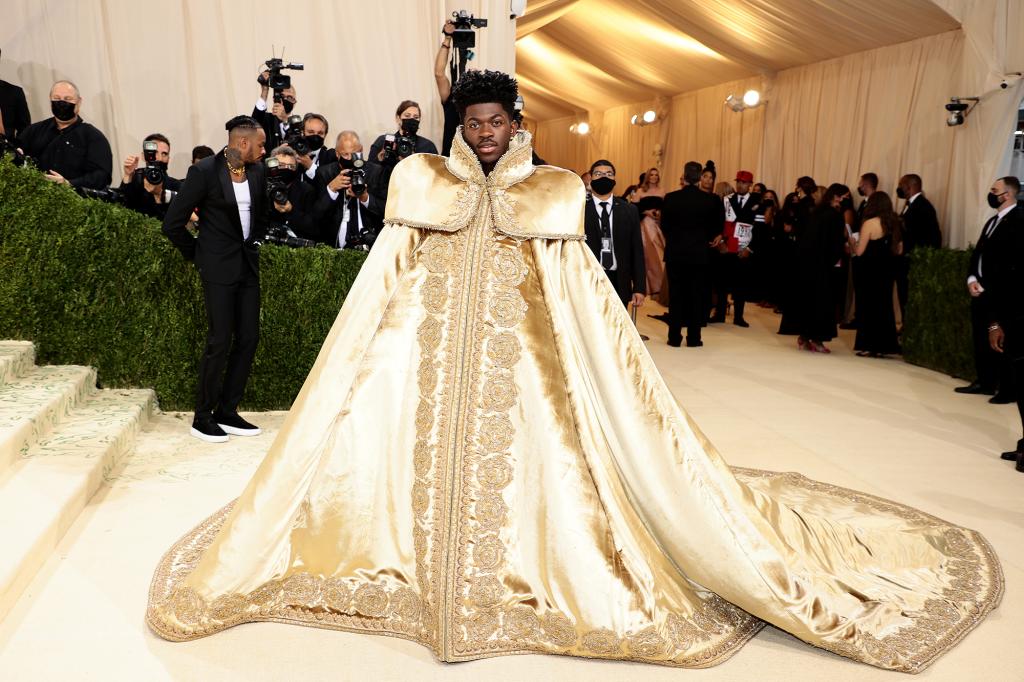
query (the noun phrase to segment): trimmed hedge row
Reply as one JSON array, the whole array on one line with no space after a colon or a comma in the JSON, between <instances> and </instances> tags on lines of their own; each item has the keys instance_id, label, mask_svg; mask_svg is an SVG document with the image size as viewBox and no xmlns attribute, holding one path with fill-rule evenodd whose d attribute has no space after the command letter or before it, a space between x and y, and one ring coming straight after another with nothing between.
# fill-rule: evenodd
<instances>
[{"instance_id":1,"label":"trimmed hedge row","mask_svg":"<svg viewBox=\"0 0 1024 682\"><path fill-rule=\"evenodd\" d=\"M118 206L79 198L72 190L46 182L37 172L17 168L0 159L0 337L35 341L41 363L93 365L105 387L155 387L163 409L190 410L206 325L199 276L161 234L158 222ZM261 254L261 339L242 409L253 410L287 409L297 394L365 257L361 252L328 249L292 249L265 244ZM912 258L911 281L903 344L906 361L967 379L974 377L969 306L964 280L970 254L955 250L916 250Z\"/></svg>"},{"instance_id":2,"label":"trimmed hedge row","mask_svg":"<svg viewBox=\"0 0 1024 682\"><path fill-rule=\"evenodd\" d=\"M40 174L0 160L0 337L35 341L40 363L95 365L101 383L107 387L154 387L164 410L192 410L197 367L207 328L199 274L161 234L159 222L119 206L80 198L72 190L46 181ZM261 253L261 339L242 410L287 409L298 392L365 257L361 252L326 248L293 249L264 244Z\"/></svg>"},{"instance_id":3,"label":"trimmed hedge row","mask_svg":"<svg viewBox=\"0 0 1024 682\"><path fill-rule=\"evenodd\" d=\"M908 292L907 313L903 335L903 352L905 361L965 379L974 379L975 373L970 315L970 297L966 288L966 279L969 268L970 252L961 250L941 249L915 249L911 255L910 287Z\"/></svg>"}]
</instances>

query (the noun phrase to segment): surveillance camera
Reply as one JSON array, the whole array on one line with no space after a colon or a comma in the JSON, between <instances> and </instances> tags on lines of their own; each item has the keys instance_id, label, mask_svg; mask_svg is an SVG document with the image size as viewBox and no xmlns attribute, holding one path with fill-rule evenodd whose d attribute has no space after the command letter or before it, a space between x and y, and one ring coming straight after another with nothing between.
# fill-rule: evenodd
<instances>
[{"instance_id":1,"label":"surveillance camera","mask_svg":"<svg viewBox=\"0 0 1024 682\"><path fill-rule=\"evenodd\" d=\"M964 117L962 113L958 111L954 111L954 112L950 114L946 121L947 126L953 127L956 126L963 125L964 121Z\"/></svg>"},{"instance_id":2,"label":"surveillance camera","mask_svg":"<svg viewBox=\"0 0 1024 682\"><path fill-rule=\"evenodd\" d=\"M968 104L959 101L959 100L955 98L949 103L945 104L945 110L952 112L962 112L967 110L969 106Z\"/></svg>"}]
</instances>

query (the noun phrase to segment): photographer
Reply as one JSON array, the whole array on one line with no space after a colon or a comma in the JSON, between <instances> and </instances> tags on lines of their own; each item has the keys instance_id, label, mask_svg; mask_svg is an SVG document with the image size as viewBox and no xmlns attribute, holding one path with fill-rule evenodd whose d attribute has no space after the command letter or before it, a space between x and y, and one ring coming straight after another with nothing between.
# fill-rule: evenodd
<instances>
[{"instance_id":1,"label":"photographer","mask_svg":"<svg viewBox=\"0 0 1024 682\"><path fill-rule=\"evenodd\" d=\"M424 153L437 154L436 145L430 140L418 135L421 118L421 112L418 103L407 99L399 105L396 111L396 122L399 130L393 135L380 135L371 146L370 153L370 160L392 167L399 161L415 153Z\"/></svg>"},{"instance_id":2,"label":"photographer","mask_svg":"<svg viewBox=\"0 0 1024 682\"><path fill-rule=\"evenodd\" d=\"M301 126L290 126L285 142L294 152L302 171L300 180L307 183L315 183L318 168L337 160L335 151L324 146L324 142L328 133L329 125L326 118L319 114L310 112L304 115L301 121Z\"/></svg>"},{"instance_id":3,"label":"photographer","mask_svg":"<svg viewBox=\"0 0 1024 682\"><path fill-rule=\"evenodd\" d=\"M271 72L264 68L257 80L261 87L260 95L256 102L251 116L262 126L265 132L267 148L273 149L282 144L288 135L289 129L288 119L297 102L295 87L290 85L281 90L281 102L270 102L268 111L268 97L270 93L270 84Z\"/></svg>"},{"instance_id":4,"label":"photographer","mask_svg":"<svg viewBox=\"0 0 1024 682\"><path fill-rule=\"evenodd\" d=\"M369 250L383 226L384 203L381 184L384 175L380 164L364 161L361 152L362 146L357 135L352 131L343 131L338 137L336 149L339 160L319 168L318 184L323 186L316 203L317 222L321 227L320 241L336 248L358 248Z\"/></svg>"},{"instance_id":5,"label":"photographer","mask_svg":"<svg viewBox=\"0 0 1024 682\"><path fill-rule=\"evenodd\" d=\"M447 20L442 30L444 37L435 59L434 74L439 96L443 107L444 125L441 154L447 157L450 153L451 146L459 124L459 118L457 110L450 98L452 85L457 81L457 70L450 58L455 24L452 20Z\"/></svg>"},{"instance_id":6,"label":"photographer","mask_svg":"<svg viewBox=\"0 0 1024 682\"><path fill-rule=\"evenodd\" d=\"M78 188L106 189L110 183L112 174L112 154L110 145L103 133L93 126L83 121L79 114L82 101L78 88L72 82L63 80L55 82L50 91L52 117L29 126L19 135L18 145L26 155L32 158L48 180Z\"/></svg>"},{"instance_id":7,"label":"photographer","mask_svg":"<svg viewBox=\"0 0 1024 682\"><path fill-rule=\"evenodd\" d=\"M318 236L314 216L314 207L316 193L311 182L301 181L300 157L289 145L281 145L272 151L271 156L277 161L276 168L268 168L267 178L268 204L268 219L270 223L284 229L289 236L316 241Z\"/></svg>"},{"instance_id":8,"label":"photographer","mask_svg":"<svg viewBox=\"0 0 1024 682\"><path fill-rule=\"evenodd\" d=\"M172 177L167 174L170 147L168 138L159 133L153 133L145 138L143 143L145 164L144 168L139 168L140 156L130 155L124 159L122 182L118 190L123 194L125 206L143 214L160 219L166 214L168 204L180 188L181 180Z\"/></svg>"}]
</instances>

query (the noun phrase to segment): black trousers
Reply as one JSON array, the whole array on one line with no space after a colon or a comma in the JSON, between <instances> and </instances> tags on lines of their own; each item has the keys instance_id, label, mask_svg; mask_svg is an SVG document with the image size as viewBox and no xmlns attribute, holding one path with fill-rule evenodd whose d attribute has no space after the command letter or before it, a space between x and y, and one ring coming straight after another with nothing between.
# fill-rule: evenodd
<instances>
[{"instance_id":1,"label":"black trousers","mask_svg":"<svg viewBox=\"0 0 1024 682\"><path fill-rule=\"evenodd\" d=\"M1019 319L1005 325L1004 354L1009 367L1011 377L1015 386L1024 386L1024 319ZM1024 391L1016 391L1016 401L1022 424L1021 430L1022 436L1017 445L1017 451L1024 451Z\"/></svg>"},{"instance_id":2,"label":"black trousers","mask_svg":"<svg viewBox=\"0 0 1024 682\"><path fill-rule=\"evenodd\" d=\"M988 329L990 322L981 298L973 297L971 301L971 314L972 334L977 380L984 388L995 391L998 387L1002 392L1008 390L1012 396L1012 379L1008 376L1000 376L1009 373L999 371L1008 365L998 353L992 350L989 342Z\"/></svg>"},{"instance_id":3,"label":"black trousers","mask_svg":"<svg viewBox=\"0 0 1024 682\"><path fill-rule=\"evenodd\" d=\"M905 325L906 321L905 319L908 296L910 261L909 255L904 254L895 258L895 279L901 315L901 325Z\"/></svg>"},{"instance_id":4,"label":"black trousers","mask_svg":"<svg viewBox=\"0 0 1024 682\"><path fill-rule=\"evenodd\" d=\"M631 292L626 291L624 287L620 286L617 271L605 269L604 272L615 289L618 296L623 303L628 309L628 304L632 297Z\"/></svg>"},{"instance_id":5,"label":"black trousers","mask_svg":"<svg viewBox=\"0 0 1024 682\"><path fill-rule=\"evenodd\" d=\"M681 332L684 321L687 328L687 343L694 343L701 340L701 327L707 315L707 293L708 265L689 265L666 263L666 274L669 280L669 288L672 293L669 305L669 342L681 341Z\"/></svg>"},{"instance_id":6,"label":"black trousers","mask_svg":"<svg viewBox=\"0 0 1024 682\"><path fill-rule=\"evenodd\" d=\"M199 419L211 416L215 410L228 414L235 412L242 398L251 369L259 339L260 288L258 278L254 276L232 284L222 284L203 281L203 286L208 325L206 343L199 367L195 416Z\"/></svg>"},{"instance_id":7,"label":"black trousers","mask_svg":"<svg viewBox=\"0 0 1024 682\"><path fill-rule=\"evenodd\" d=\"M718 255L717 267L713 279L717 302L714 318L721 321L725 320L729 294L732 294L734 320L740 320L744 319L745 302L749 298L753 283L754 275L754 255L749 255L745 258L741 259L738 254L727 253Z\"/></svg>"}]
</instances>

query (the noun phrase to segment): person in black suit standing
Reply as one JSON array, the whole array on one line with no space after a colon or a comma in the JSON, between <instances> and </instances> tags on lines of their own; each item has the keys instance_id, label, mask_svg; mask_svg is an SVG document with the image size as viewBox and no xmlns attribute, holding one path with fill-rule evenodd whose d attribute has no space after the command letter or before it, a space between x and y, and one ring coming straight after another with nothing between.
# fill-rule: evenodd
<instances>
[{"instance_id":1,"label":"person in black suit standing","mask_svg":"<svg viewBox=\"0 0 1024 682\"><path fill-rule=\"evenodd\" d=\"M753 180L753 173L742 170L736 174L736 191L724 199L724 219L729 233L723 241L715 281L718 304L713 322L725 323L728 295L732 293L735 325L746 328L750 324L744 320L745 303L750 294L753 283L752 260L755 250L760 250L759 238L763 237L765 208L762 202L761 195L750 191Z\"/></svg>"},{"instance_id":2,"label":"person in black suit standing","mask_svg":"<svg viewBox=\"0 0 1024 682\"><path fill-rule=\"evenodd\" d=\"M994 183L988 196L990 206L998 201L999 211L998 224L989 236L993 243L986 247L980 268L983 275L982 298L989 322L987 327L990 346L996 353L1003 354L1010 370L1010 375L1015 386L1024 386L1024 258L1024 208L1016 204L1020 191L1020 180L1013 176L1007 176ZM1013 450L1003 453L1002 459L1016 462L1016 470L1024 473L1024 437L1021 437ZM1016 390L1016 400L1024 431L1024 391Z\"/></svg>"},{"instance_id":3,"label":"person in black suit standing","mask_svg":"<svg viewBox=\"0 0 1024 682\"><path fill-rule=\"evenodd\" d=\"M698 186L703 169L700 163L692 161L685 164L683 172L684 187L666 195L662 210L661 228L665 237L665 254L666 272L672 294L670 300L668 345L678 348L682 343L681 329L685 319L687 327L686 346L691 347L702 346L701 327L706 315L706 285L710 260L710 249L721 243L724 224L724 204L717 195L702 191Z\"/></svg>"},{"instance_id":4,"label":"person in black suit standing","mask_svg":"<svg viewBox=\"0 0 1024 682\"><path fill-rule=\"evenodd\" d=\"M30 114L24 92L22 88L6 81L0 79L0 135L12 141L31 124Z\"/></svg>"},{"instance_id":5,"label":"person in black suit standing","mask_svg":"<svg viewBox=\"0 0 1024 682\"><path fill-rule=\"evenodd\" d=\"M585 230L587 243L612 283L624 305L643 306L646 289L646 269L639 215L635 205L613 195L615 184L615 168L610 161L600 160L593 163L590 170L592 195L588 198L585 209Z\"/></svg>"},{"instance_id":6,"label":"person in black suit standing","mask_svg":"<svg viewBox=\"0 0 1024 682\"><path fill-rule=\"evenodd\" d=\"M355 131L344 131L338 136L337 147L338 160L321 167L317 174L317 185L321 187L316 201L315 212L319 230L318 240L334 248L360 248L368 250L383 227L384 206L386 199L386 189L381 187L382 169L380 165L362 158L361 144ZM351 174L361 160L364 174L365 186L358 197L353 193Z\"/></svg>"},{"instance_id":7,"label":"person in black suit standing","mask_svg":"<svg viewBox=\"0 0 1024 682\"><path fill-rule=\"evenodd\" d=\"M955 392L966 394L981 394L994 396L990 402L1000 404L1013 402L1014 386L1006 365L1001 355L992 349L988 337L988 326L991 322L989 309L990 295L987 291L986 273L991 269L985 266L999 252L1012 252L1014 245L1013 220L1021 211L1016 202L1017 191L1013 188L1013 178L996 180L987 198L989 206L997 211L984 225L980 236L971 254L967 283L968 291L971 297L971 321L977 379L969 385L955 388Z\"/></svg>"},{"instance_id":8,"label":"person in black suit standing","mask_svg":"<svg viewBox=\"0 0 1024 682\"><path fill-rule=\"evenodd\" d=\"M258 245L265 233L267 220L265 171L259 160L264 156L266 136L262 127L249 116L238 116L227 122L228 144L222 151L191 166L178 194L171 203L163 223L163 232L188 261L194 261L202 280L209 329L199 368L195 414L190 434L207 442L226 442L229 435L258 436L260 429L241 418L237 412L251 368L258 342L260 301ZM194 209L199 215L199 237L194 239L185 227Z\"/></svg>"},{"instance_id":9,"label":"person in black suit standing","mask_svg":"<svg viewBox=\"0 0 1024 682\"><path fill-rule=\"evenodd\" d=\"M905 316L908 291L908 279L910 263L910 253L916 248L941 248L942 237L935 208L922 193L922 180L918 174L906 174L900 178L897 189L897 196L907 201L901 214L904 228L903 236L904 250L903 255L898 260L896 280L898 298L901 311L901 316Z\"/></svg>"}]
</instances>

